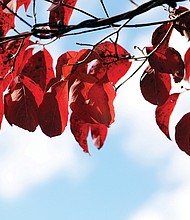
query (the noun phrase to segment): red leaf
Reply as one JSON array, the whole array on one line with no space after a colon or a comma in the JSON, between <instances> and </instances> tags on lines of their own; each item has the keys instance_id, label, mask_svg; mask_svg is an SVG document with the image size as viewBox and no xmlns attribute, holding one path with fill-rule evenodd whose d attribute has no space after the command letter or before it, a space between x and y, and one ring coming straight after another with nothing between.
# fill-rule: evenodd
<instances>
[{"instance_id":1,"label":"red leaf","mask_svg":"<svg viewBox=\"0 0 190 220\"><path fill-rule=\"evenodd\" d=\"M110 125L114 122L115 118L115 112L113 103L116 96L116 93L112 85L108 82L109 83L103 83L103 88L105 92L106 93L108 98L108 102L107 103L109 107L110 121L109 125Z\"/></svg>"},{"instance_id":2,"label":"red leaf","mask_svg":"<svg viewBox=\"0 0 190 220\"><path fill-rule=\"evenodd\" d=\"M5 78L0 79L0 128L1 130L1 125L4 113L4 108L3 97L3 93L6 89L8 86L8 85L12 79L12 77L9 73Z\"/></svg>"},{"instance_id":3,"label":"red leaf","mask_svg":"<svg viewBox=\"0 0 190 220\"><path fill-rule=\"evenodd\" d=\"M3 80L0 80L0 128L1 130L1 125L4 113L4 109L3 96L3 88L2 83L3 85Z\"/></svg>"},{"instance_id":4,"label":"red leaf","mask_svg":"<svg viewBox=\"0 0 190 220\"><path fill-rule=\"evenodd\" d=\"M43 93L40 87L31 79L25 76L23 77L24 76L20 76L21 79L24 86L31 92L35 99L35 101L38 107L39 107L39 106L41 103L43 99Z\"/></svg>"},{"instance_id":5,"label":"red leaf","mask_svg":"<svg viewBox=\"0 0 190 220\"><path fill-rule=\"evenodd\" d=\"M172 113L178 99L179 95L179 93L175 93L175 94L170 95L167 101L162 105L157 107L156 110L155 114L156 116L156 120L157 124L163 133L170 139L169 130L169 124L171 113Z\"/></svg>"},{"instance_id":6,"label":"red leaf","mask_svg":"<svg viewBox=\"0 0 190 220\"><path fill-rule=\"evenodd\" d=\"M190 48L186 51L184 59L185 69L185 75L184 79L188 81L190 80Z\"/></svg>"},{"instance_id":7,"label":"red leaf","mask_svg":"<svg viewBox=\"0 0 190 220\"><path fill-rule=\"evenodd\" d=\"M82 120L86 123L96 123L96 120L93 118L92 117L90 113L88 103L89 105L88 93L93 84L89 83L84 83L79 80L81 79L76 79L72 84L70 87L69 91L69 95L70 107L73 112L78 116L80 120Z\"/></svg>"},{"instance_id":8,"label":"red leaf","mask_svg":"<svg viewBox=\"0 0 190 220\"><path fill-rule=\"evenodd\" d=\"M14 12L16 12L17 3L16 0L2 0L0 1L4 4L3 7L3 11L8 14L11 14L10 9L11 11L12 10ZM8 9L9 7L10 10L9 11ZM8 8L5 7L6 5Z\"/></svg>"},{"instance_id":9,"label":"red leaf","mask_svg":"<svg viewBox=\"0 0 190 220\"><path fill-rule=\"evenodd\" d=\"M23 69L22 70L22 74L30 78L34 81L41 87L43 91L46 91L46 88L49 82L53 77L54 79L54 73L52 65L53 61L51 56L49 52L45 49L42 50L44 51L39 51L32 56L25 65Z\"/></svg>"},{"instance_id":10,"label":"red leaf","mask_svg":"<svg viewBox=\"0 0 190 220\"><path fill-rule=\"evenodd\" d=\"M101 44L100 44L95 48L95 52L98 53L101 58L105 64L104 70L107 75L109 81L115 84L117 83L119 79L125 75L129 69L131 65L131 62L129 62L130 54L122 47L118 44L115 44L107 41ZM100 65L98 61L93 68L93 72L96 74L98 74L100 69L99 65Z\"/></svg>"},{"instance_id":11,"label":"red leaf","mask_svg":"<svg viewBox=\"0 0 190 220\"><path fill-rule=\"evenodd\" d=\"M76 140L84 151L84 152L89 153L87 139L89 131L90 129L91 131L91 135L95 146L99 149L102 147L106 138L107 132L107 128L105 125L99 124L93 124L87 123L82 120L79 119L78 116L73 113L72 112L70 119L70 125L71 131L74 136Z\"/></svg>"},{"instance_id":12,"label":"red leaf","mask_svg":"<svg viewBox=\"0 0 190 220\"><path fill-rule=\"evenodd\" d=\"M62 5L62 1L56 0L54 0L52 6L49 7L50 13L49 22L54 23L58 22L59 21L63 21L64 25L68 25L69 21L73 11L73 9L72 7L74 7L77 1L78 0L65 0L64 3L65 6ZM70 6L72 6L71 7L67 7Z\"/></svg>"},{"instance_id":13,"label":"red leaf","mask_svg":"<svg viewBox=\"0 0 190 220\"><path fill-rule=\"evenodd\" d=\"M99 149L103 146L105 140L107 135L107 131L108 129L105 125L101 124L91 124L90 126L92 139L95 146Z\"/></svg>"},{"instance_id":14,"label":"red leaf","mask_svg":"<svg viewBox=\"0 0 190 220\"><path fill-rule=\"evenodd\" d=\"M186 113L188 114L185 114L177 124L175 129L176 133L175 134L175 138L176 142L180 149L186 153L186 154L190 155L190 113Z\"/></svg>"},{"instance_id":15,"label":"red leaf","mask_svg":"<svg viewBox=\"0 0 190 220\"><path fill-rule=\"evenodd\" d=\"M141 91L142 94L145 99L146 100L151 103L155 105L162 105L168 99L170 90L171 90L171 79L169 75L167 74L158 72L153 69L149 66L142 75L140 83Z\"/></svg>"},{"instance_id":16,"label":"red leaf","mask_svg":"<svg viewBox=\"0 0 190 220\"><path fill-rule=\"evenodd\" d=\"M161 72L171 74L173 75L175 82L179 82L183 79L184 73L184 63L179 52L173 48L170 47L166 49L164 53L162 53L159 51L155 52L150 56L149 61L151 67L159 72ZM149 47L147 50L148 53L152 51L154 49Z\"/></svg>"},{"instance_id":17,"label":"red leaf","mask_svg":"<svg viewBox=\"0 0 190 220\"><path fill-rule=\"evenodd\" d=\"M181 35L186 37L188 41L190 38L190 14L188 13L185 15L184 15L177 19L175 23L174 24L175 29L179 32L180 32ZM175 8L173 12L175 16L179 16L179 15L189 11L190 10L184 7L180 6L180 7L176 9Z\"/></svg>"},{"instance_id":18,"label":"red leaf","mask_svg":"<svg viewBox=\"0 0 190 220\"><path fill-rule=\"evenodd\" d=\"M113 101L115 97L115 92L113 88L110 84L110 83L105 84L99 83L91 84L87 83L83 83L79 81L75 81L70 90L70 106L72 110L79 118L87 123L99 123L108 126L112 123L113 123L115 114L114 113Z\"/></svg>"},{"instance_id":19,"label":"red leaf","mask_svg":"<svg viewBox=\"0 0 190 220\"><path fill-rule=\"evenodd\" d=\"M62 134L67 124L68 116L68 82L66 81L60 81L53 86L51 87L51 91L46 93L45 93L43 101L40 106L39 109L38 114L39 124L44 134L45 134L50 137L57 136Z\"/></svg>"},{"instance_id":20,"label":"red leaf","mask_svg":"<svg viewBox=\"0 0 190 220\"><path fill-rule=\"evenodd\" d=\"M102 43L97 45L95 49L95 51L104 61L105 62L109 63L110 62L117 61L119 57L120 58L129 58L130 56L130 55L123 47L118 44L115 44L108 41Z\"/></svg>"},{"instance_id":21,"label":"red leaf","mask_svg":"<svg viewBox=\"0 0 190 220\"><path fill-rule=\"evenodd\" d=\"M0 3L0 36L5 36L10 29L14 28L15 24L14 26L14 20L15 16L12 14L8 14L3 11L3 7Z\"/></svg>"},{"instance_id":22,"label":"red leaf","mask_svg":"<svg viewBox=\"0 0 190 220\"><path fill-rule=\"evenodd\" d=\"M13 72L13 78L15 78L17 74L21 74L18 72L25 62L27 58L31 55L32 51L32 48L26 50L29 45L33 44L33 42L28 39L30 38L26 38L23 42L23 40L14 40L9 42L5 44L3 44L3 52L4 53L0 54L0 61L1 59L0 66L1 71L0 74L1 76L5 76L7 73L12 72ZM27 55L26 53L27 50Z\"/></svg>"},{"instance_id":23,"label":"red leaf","mask_svg":"<svg viewBox=\"0 0 190 220\"><path fill-rule=\"evenodd\" d=\"M108 126L112 123L114 119L113 118L110 111L110 105L112 109L113 109L111 105L108 104L108 99L109 101L108 95L104 89L103 84L94 84L89 91L88 94L86 101L88 102L87 104L89 113L91 114L89 115L99 123Z\"/></svg>"},{"instance_id":24,"label":"red leaf","mask_svg":"<svg viewBox=\"0 0 190 220\"><path fill-rule=\"evenodd\" d=\"M23 5L24 5L25 11L27 11L29 6L31 2L31 0L17 0L17 11L19 7Z\"/></svg>"},{"instance_id":25,"label":"red leaf","mask_svg":"<svg viewBox=\"0 0 190 220\"><path fill-rule=\"evenodd\" d=\"M70 119L70 125L71 131L74 136L76 140L84 151L86 153L90 152L88 150L88 145L87 140L89 129L89 124L84 122L84 121L78 119L78 117L73 113L72 112Z\"/></svg>"},{"instance_id":26,"label":"red leaf","mask_svg":"<svg viewBox=\"0 0 190 220\"><path fill-rule=\"evenodd\" d=\"M90 51L92 50L83 49L78 52L70 51L66 53L61 55L58 59L58 61L56 67L56 74L58 78L66 78L70 75L72 75L72 82L73 78L74 78L74 82L76 78L75 76L73 77L73 75L81 75L79 77L82 81L93 82L97 81L95 77L90 74L87 74L87 72L88 64L92 61L98 57L98 55L94 52ZM71 84L73 83L68 83ZM89 55L90 53L90 57Z\"/></svg>"},{"instance_id":27,"label":"red leaf","mask_svg":"<svg viewBox=\"0 0 190 220\"><path fill-rule=\"evenodd\" d=\"M6 94L4 98L5 102L5 116L7 120L11 125L13 124L29 131L34 131L36 128L38 124L37 112L39 104L42 101L43 93L39 86L36 84L30 79L26 77L22 77L22 79L18 77L15 80L14 85L10 86L10 91Z\"/></svg>"},{"instance_id":28,"label":"red leaf","mask_svg":"<svg viewBox=\"0 0 190 220\"><path fill-rule=\"evenodd\" d=\"M169 35L168 33L168 35L164 41L163 43L162 41L163 39L170 28L172 24L170 23L166 23L168 24L163 24L157 28L154 32L152 36L152 44L154 48L156 47L160 44L158 51L159 50L165 50L168 48L170 37L172 32L171 30Z\"/></svg>"},{"instance_id":29,"label":"red leaf","mask_svg":"<svg viewBox=\"0 0 190 220\"><path fill-rule=\"evenodd\" d=\"M68 74L69 76L73 68L73 65L68 65L68 61L74 57L76 57L78 53L78 52L73 51L69 51L65 53L60 56L57 61L56 70L56 76L58 79L65 78L63 79L67 78Z\"/></svg>"}]
</instances>

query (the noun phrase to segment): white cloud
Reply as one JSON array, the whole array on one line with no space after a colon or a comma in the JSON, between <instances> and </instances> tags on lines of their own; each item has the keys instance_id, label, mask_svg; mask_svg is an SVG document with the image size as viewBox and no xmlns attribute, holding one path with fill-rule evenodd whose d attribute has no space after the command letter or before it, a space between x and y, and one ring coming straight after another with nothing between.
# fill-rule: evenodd
<instances>
[{"instance_id":1,"label":"white cloud","mask_svg":"<svg viewBox=\"0 0 190 220\"><path fill-rule=\"evenodd\" d=\"M81 158L77 150L78 146L74 146L74 142L71 138L71 134L66 131L62 136L50 139L41 133L40 129L32 133L13 127L11 129L7 123L3 123L1 134L0 157L0 197L8 198L11 199L19 196L36 185L53 177L57 174L62 175L69 180L73 182L81 181L88 173L92 167L91 165L86 166L87 161L83 158Z\"/></svg>"},{"instance_id":2,"label":"white cloud","mask_svg":"<svg viewBox=\"0 0 190 220\"><path fill-rule=\"evenodd\" d=\"M180 220L189 220L190 218L189 206L190 198L190 188L188 184L185 184L173 190L169 191L169 190L158 193L153 197L150 199L138 210L130 217L126 220Z\"/></svg>"}]
</instances>

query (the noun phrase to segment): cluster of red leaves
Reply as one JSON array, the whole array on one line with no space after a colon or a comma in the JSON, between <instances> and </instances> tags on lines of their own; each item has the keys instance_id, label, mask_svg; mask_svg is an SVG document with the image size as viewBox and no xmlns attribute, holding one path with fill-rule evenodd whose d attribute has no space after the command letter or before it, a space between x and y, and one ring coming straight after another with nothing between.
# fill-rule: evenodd
<instances>
[{"instance_id":1,"label":"cluster of red leaves","mask_svg":"<svg viewBox=\"0 0 190 220\"><path fill-rule=\"evenodd\" d=\"M114 121L115 114L113 103L116 95L114 86L121 77L126 74L131 65L128 60L130 56L128 52L118 44L107 42L98 45L93 51L84 49L78 52L74 51L69 51L63 54L58 58L55 73L53 67L53 60L50 54L45 48L35 53L33 51L33 42L28 38L11 41L2 45L0 57L1 76L0 105L0 124L4 114L9 124L34 132L38 125L46 136L53 137L62 134L67 124L69 112L69 106L71 110L70 121L70 128L76 140L86 153L88 150L88 146L87 141L88 133L91 132L92 139L96 147L100 149L104 143L107 133L107 129ZM68 7L60 3L63 1L55 1L50 8L50 23L61 21L68 24L72 11L76 1L68 1L63 2L73 7ZM10 14L2 6L2 16L6 18L5 23L11 20L14 24L14 15ZM15 7L15 1L4 1L4 4L8 6L13 11ZM16 8L24 4L26 10L30 1L18 1ZM3 25L2 33L3 37L13 25L9 26ZM3 96L4 90L9 91Z\"/></svg>"},{"instance_id":2,"label":"cluster of red leaves","mask_svg":"<svg viewBox=\"0 0 190 220\"><path fill-rule=\"evenodd\" d=\"M107 128L114 122L114 115L115 117L113 102L116 94L114 88L115 83L127 72L131 65L127 58L129 54L126 50L119 45L108 42L104 42L96 47L94 51L84 49L78 52L71 51L64 54L59 57L56 68L56 76L59 80L63 79L67 80L69 93L69 98L70 108L72 111L70 120L71 130L75 138L86 153L88 152L87 137L90 130L92 137L95 146L99 149L101 148L105 140L107 132ZM121 60L117 60L119 56ZM120 65L120 69L116 67Z\"/></svg>"},{"instance_id":3,"label":"cluster of red leaves","mask_svg":"<svg viewBox=\"0 0 190 220\"><path fill-rule=\"evenodd\" d=\"M15 60L12 59L9 61L14 62L14 69L10 74L7 66L5 64L7 74L3 75L1 81L2 86L1 93L1 121L2 119L3 111L8 122L18 126L29 131L34 131L39 124L44 134L50 137L56 136L62 134L67 124L68 118L68 103L72 111L70 119L71 129L73 135L85 152L88 152L87 137L90 130L96 148L100 149L105 141L108 127L113 123L115 114L113 104L115 96L114 84L125 74L130 67L131 63L125 60L117 60L116 55L123 59L129 56L128 52L119 45L115 45L109 42L105 42L99 45L93 52L89 50L82 50L78 52L71 51L61 55L57 61L55 77L52 65L52 58L48 51L44 49L32 55L32 48L25 47L31 44L31 40L27 39L23 42L19 42L18 47L22 44L20 51ZM8 92L4 97L4 109L2 99L4 91L7 87L9 83L9 88ZM16 42L8 49L15 50ZM118 64L121 65L122 71L116 68ZM7 53L10 50L6 49Z\"/></svg>"},{"instance_id":4,"label":"cluster of red leaves","mask_svg":"<svg viewBox=\"0 0 190 220\"><path fill-rule=\"evenodd\" d=\"M55 71L53 68L53 60L49 52L45 48L35 53L33 51L33 42L28 38L3 43L1 47L0 54L0 127L4 114L9 124L18 126L29 131L34 131L39 125L44 134L50 137L61 135L64 131L67 124L70 111L70 128L76 140L85 152L89 153L87 139L90 132L95 146L99 149L103 146L109 126L114 122L115 115L113 102L116 96L114 85L128 72L131 65L130 59L130 54L122 47L119 44L106 41L98 45L92 50L84 49L78 52L74 51L69 51L63 54L58 58ZM168 46L173 27L189 40L190 22L190 15L185 7L180 7L174 10L173 15L178 17L182 13L187 13L183 16L180 16L174 23L170 22L162 25L155 30L152 36L152 46L146 48L149 65L144 72L141 78L140 85L142 94L146 100L155 105L157 105L155 113L156 121L162 132L170 139L169 128L170 117L180 96L179 92L171 94L172 84L181 82L183 80L189 81L190 75L190 49L188 49L183 60L178 51ZM15 12L23 5L26 11L32 0L0 0L0 36L5 36L10 29L14 28ZM49 19L50 25L60 22L67 26L77 1L78 0L65 0L64 3L60 0L54 0L49 9ZM176 126L176 133L175 138L179 148L190 155L190 130L189 126L190 120L190 113L186 113Z\"/></svg>"},{"instance_id":5,"label":"cluster of red leaves","mask_svg":"<svg viewBox=\"0 0 190 220\"><path fill-rule=\"evenodd\" d=\"M190 27L189 22L190 14L186 14L185 16L180 17L174 25L170 23L164 24L156 29L152 36L152 47L147 47L149 65L144 72L141 78L140 84L142 93L145 99L151 103L157 106L155 113L156 120L157 124L163 133L170 139L169 128L169 124L171 115L173 111L180 96L180 93L171 93L172 86L172 82L177 83L181 82L183 80L189 81L190 75L190 49L188 49L183 59L178 51L173 48L169 47L169 42L171 34L173 28L175 28L184 36L189 36ZM190 126L189 128L190 116L189 118L190 113L187 113L178 123L176 126L175 140L181 150L185 151L190 156ZM175 9L174 14L177 15L189 10L183 7L179 7L178 9Z\"/></svg>"}]
</instances>

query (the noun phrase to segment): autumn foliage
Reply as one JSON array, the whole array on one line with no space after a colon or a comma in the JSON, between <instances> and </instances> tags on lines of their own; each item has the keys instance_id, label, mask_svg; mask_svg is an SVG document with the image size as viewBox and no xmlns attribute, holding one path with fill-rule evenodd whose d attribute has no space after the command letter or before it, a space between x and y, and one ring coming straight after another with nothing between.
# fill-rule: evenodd
<instances>
[{"instance_id":1,"label":"autumn foliage","mask_svg":"<svg viewBox=\"0 0 190 220\"><path fill-rule=\"evenodd\" d=\"M129 72L132 64L135 60L129 52L115 41L105 39L94 45L92 49L83 49L79 51L66 51L57 59L55 69L53 66L53 59L50 51L45 48L36 52L35 48L37 43L31 37L33 36L44 39L49 39L55 37L64 37L64 32L68 32L70 18L78 0L66 0L63 2L59 0L50 1L49 14L49 20L46 26L35 24L31 32L25 32L11 38L7 35L9 31L15 27L15 21L19 8L24 6L26 12L31 4L31 0L1 0L0 3L0 82L0 125L4 116L10 125L15 125L33 133L39 125L44 134L50 137L61 135L64 131L69 120L70 122L70 129L76 140L86 153L88 149L87 137L90 133L95 146L100 149L103 145L107 135L108 129L114 121L115 115L114 107L113 103L117 93L118 89L121 85L117 86L118 81ZM173 9L168 10L170 20L158 25L152 35L152 45L147 45L144 57L144 62L148 64L143 73L140 80L140 87L142 95L147 101L156 106L155 115L156 122L158 126L168 139L171 139L169 129L170 117L181 94L173 92L172 88L174 84L190 80L190 49L188 49L184 57L174 48L169 46L170 38L174 29L189 40L190 36L190 13L189 9L182 7L176 7L176 1L161 1L173 7ZM186 113L176 126L176 132L175 136L176 142L180 149L190 155L190 113ZM95 20L81 23L80 26L89 25L93 26Z\"/></svg>"}]
</instances>

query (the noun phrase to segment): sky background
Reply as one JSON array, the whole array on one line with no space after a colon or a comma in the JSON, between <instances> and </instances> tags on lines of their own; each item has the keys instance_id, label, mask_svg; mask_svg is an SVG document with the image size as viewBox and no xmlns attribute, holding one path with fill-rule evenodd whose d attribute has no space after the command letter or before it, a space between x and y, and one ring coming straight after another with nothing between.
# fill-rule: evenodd
<instances>
[{"instance_id":1,"label":"sky background","mask_svg":"<svg viewBox=\"0 0 190 220\"><path fill-rule=\"evenodd\" d=\"M154 112L155 108L143 99L139 89L139 79L145 67L134 76L133 78L118 90L115 102L116 120L109 130L108 136L104 147L99 151L93 146L89 138L89 148L91 155L85 154L75 141L68 128L63 135L51 139L42 134L39 128L33 133L11 126L4 120L0 135L0 219L7 220L98 220L190 220L189 208L190 200L190 157L180 151L175 143L168 140L156 126ZM151 34L155 27L129 30L124 30L120 36L119 41L131 54L137 53L132 46L136 45L140 47L150 46ZM68 38L58 41L46 48L53 53L55 58L67 50L78 50L83 48L76 46L75 42L86 43L94 43L106 35L104 31L97 34L92 34ZM105 0L106 7L111 15L126 11L135 7L127 0ZM77 7L81 8L101 17L105 17L99 1L78 0ZM187 93L181 97L171 119L171 126L175 124L184 113L190 109L190 105L185 100L190 95ZM158 19L166 18L166 12L161 8L135 18L134 22L156 21ZM189 45L179 34L174 33L170 43L183 54ZM39 0L37 5L43 12L37 14L38 21L47 21L47 10L49 4ZM74 13L70 23L77 23L87 17ZM135 63L128 74L132 73L137 67ZM175 133L171 130L172 138ZM138 0L138 4L145 2ZM19 25L21 29L27 27ZM182 4L189 5L189 3Z\"/></svg>"}]
</instances>

